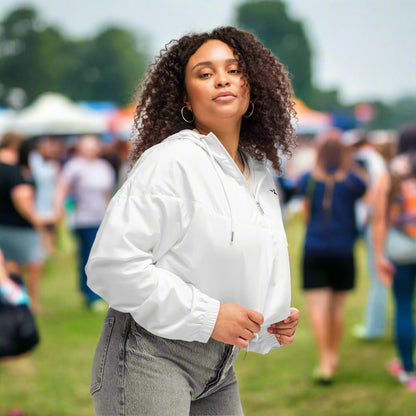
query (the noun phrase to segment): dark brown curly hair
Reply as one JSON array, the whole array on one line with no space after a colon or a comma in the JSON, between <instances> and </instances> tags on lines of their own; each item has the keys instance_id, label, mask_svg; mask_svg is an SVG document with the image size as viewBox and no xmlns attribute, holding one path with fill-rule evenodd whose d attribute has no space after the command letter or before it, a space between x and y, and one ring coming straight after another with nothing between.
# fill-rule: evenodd
<instances>
[{"instance_id":1,"label":"dark brown curly hair","mask_svg":"<svg viewBox=\"0 0 416 416\"><path fill-rule=\"evenodd\" d=\"M149 67L136 92L138 99L134 120L134 135L130 159L133 164L145 150L161 141L168 136L181 130L195 127L183 121L180 111L184 104L185 86L185 68L191 56L208 40L219 40L231 47L239 62L243 75L250 87L250 100L256 105L252 117L242 119L239 145L259 160L269 159L277 171L281 172L281 165L278 155L277 149L287 156L291 156L291 148L295 145L293 133L292 119L296 116L293 100L293 92L288 73L283 64L250 33L234 27L219 27L209 33L191 34L184 36L178 40L171 41Z\"/></svg>"}]
</instances>

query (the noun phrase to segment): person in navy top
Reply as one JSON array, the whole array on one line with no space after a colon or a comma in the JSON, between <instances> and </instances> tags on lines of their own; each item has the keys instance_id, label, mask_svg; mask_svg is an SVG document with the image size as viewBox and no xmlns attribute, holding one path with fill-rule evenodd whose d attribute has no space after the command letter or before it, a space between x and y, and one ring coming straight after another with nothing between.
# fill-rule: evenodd
<instances>
[{"instance_id":1,"label":"person in navy top","mask_svg":"<svg viewBox=\"0 0 416 416\"><path fill-rule=\"evenodd\" d=\"M298 183L298 193L302 195L307 196L308 187L314 188L310 202L310 214L305 241L305 252L316 254L330 254L342 256L349 255L352 253L354 243L358 234L354 209L357 199L362 197L365 192L366 188L365 182L356 173L350 172L346 172L343 180L328 184L323 180L316 179L310 171L301 177ZM323 202L329 193L333 193L330 207L325 208Z\"/></svg>"},{"instance_id":2,"label":"person in navy top","mask_svg":"<svg viewBox=\"0 0 416 416\"><path fill-rule=\"evenodd\" d=\"M318 146L315 165L312 171L304 174L298 181L297 192L303 197L305 214L307 222L303 261L303 287L306 292L307 305L319 351L319 365L314 372L314 377L318 382L326 384L331 383L338 365L340 344L342 337L344 322L343 314L347 292L354 288L354 267L353 246L358 235L355 216L355 202L364 195L366 190L366 182L359 169L353 170L351 154L339 138L330 136L324 139Z\"/></svg>"}]
</instances>

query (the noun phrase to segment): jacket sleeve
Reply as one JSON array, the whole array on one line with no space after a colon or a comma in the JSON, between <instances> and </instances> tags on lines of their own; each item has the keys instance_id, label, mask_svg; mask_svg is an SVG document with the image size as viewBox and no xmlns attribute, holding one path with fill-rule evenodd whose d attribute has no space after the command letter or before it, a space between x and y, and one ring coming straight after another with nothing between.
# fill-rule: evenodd
<instances>
[{"instance_id":1,"label":"jacket sleeve","mask_svg":"<svg viewBox=\"0 0 416 416\"><path fill-rule=\"evenodd\" d=\"M122 188L110 203L94 243L86 269L89 287L109 303L110 307L125 313L130 313L138 324L157 336L188 341L207 342L213 330L219 310L219 301L202 293L195 287L170 271L158 266L158 259L165 253L181 238L184 228L184 215L185 207L182 199L178 197L147 191L131 195Z\"/></svg>"}]
</instances>

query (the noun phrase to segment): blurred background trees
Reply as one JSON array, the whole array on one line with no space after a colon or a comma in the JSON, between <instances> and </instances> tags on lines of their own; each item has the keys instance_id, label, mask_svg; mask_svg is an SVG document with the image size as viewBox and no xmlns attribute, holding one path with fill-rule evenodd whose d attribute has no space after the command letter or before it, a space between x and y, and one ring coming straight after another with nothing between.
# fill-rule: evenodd
<instances>
[{"instance_id":1,"label":"blurred background trees","mask_svg":"<svg viewBox=\"0 0 416 416\"><path fill-rule=\"evenodd\" d=\"M312 54L311 47L305 33L303 26L300 22L292 20L288 15L286 11L286 5L281 2L271 1L250 1L243 4L237 8L237 25L256 35L263 43L270 50L289 68L293 76L292 81L297 96L303 100L307 100L311 94L312 84L311 79L312 73L311 64Z\"/></svg>"},{"instance_id":2,"label":"blurred background trees","mask_svg":"<svg viewBox=\"0 0 416 416\"><path fill-rule=\"evenodd\" d=\"M74 100L107 100L122 104L131 102L134 86L142 74L148 61L147 44L145 39L137 39L136 34L122 28L110 27L105 29L92 38L88 39L74 40L67 37L57 28L42 21L33 7L23 7L11 12L0 24L0 105L6 106L19 107L19 100L26 104L31 103L41 92L50 91L62 93Z\"/></svg>"},{"instance_id":3,"label":"blurred background trees","mask_svg":"<svg viewBox=\"0 0 416 416\"><path fill-rule=\"evenodd\" d=\"M253 33L278 57L281 62L285 64L292 76L292 80L296 96L305 102L308 106L320 111L332 112L341 118L353 117L356 104L346 105L340 102L338 90L322 90L313 84L312 62L313 58L313 48L306 35L303 23L295 20L288 14L286 4L280 0L247 0L236 7L236 25ZM389 103L378 101L368 103L372 108L372 120L364 120L366 128L372 128L393 129L410 120L414 120L416 115L416 97L405 97L397 101Z\"/></svg>"},{"instance_id":4,"label":"blurred background trees","mask_svg":"<svg viewBox=\"0 0 416 416\"><path fill-rule=\"evenodd\" d=\"M323 91L315 87L312 82L312 71L313 49L307 37L302 23L291 18L287 12L286 4L281 1L247 1L236 8L236 21L237 25L255 34L274 55L285 64L292 76L292 81L296 96L306 102L309 106L322 111L333 111L342 108L338 98L338 91Z\"/></svg>"},{"instance_id":5,"label":"blurred background trees","mask_svg":"<svg viewBox=\"0 0 416 416\"><path fill-rule=\"evenodd\" d=\"M138 32L115 26L105 28L90 38L72 39L55 26L43 21L34 7L20 7L9 13L0 24L0 106L19 108L30 103L40 94L47 91L62 93L73 100L108 101L121 105L130 104L137 80L141 77L150 58L148 38ZM292 76L296 96L314 109L352 118L356 109L356 104L347 105L341 101L337 89L323 90L314 84L313 69L314 48L307 36L303 23L291 17L283 0L246 0L238 4L235 13L235 24L255 34L287 67ZM408 96L394 102L374 101L367 102L372 109L372 120L364 120L367 128L396 128L405 121L414 120L416 112L416 97Z\"/></svg>"}]
</instances>

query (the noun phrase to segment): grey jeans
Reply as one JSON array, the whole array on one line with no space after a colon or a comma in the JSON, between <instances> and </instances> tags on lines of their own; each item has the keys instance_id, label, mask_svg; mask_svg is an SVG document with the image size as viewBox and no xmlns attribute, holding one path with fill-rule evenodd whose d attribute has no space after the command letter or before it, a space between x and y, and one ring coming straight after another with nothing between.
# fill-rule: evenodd
<instances>
[{"instance_id":1,"label":"grey jeans","mask_svg":"<svg viewBox=\"0 0 416 416\"><path fill-rule=\"evenodd\" d=\"M90 390L93 400L96 416L158 416L213 415L243 415L236 378L233 368L233 363L239 352L238 348L211 339L206 343L171 340L153 335L137 324L130 315L116 311L110 308L105 319L103 328L93 360Z\"/></svg>"}]
</instances>

